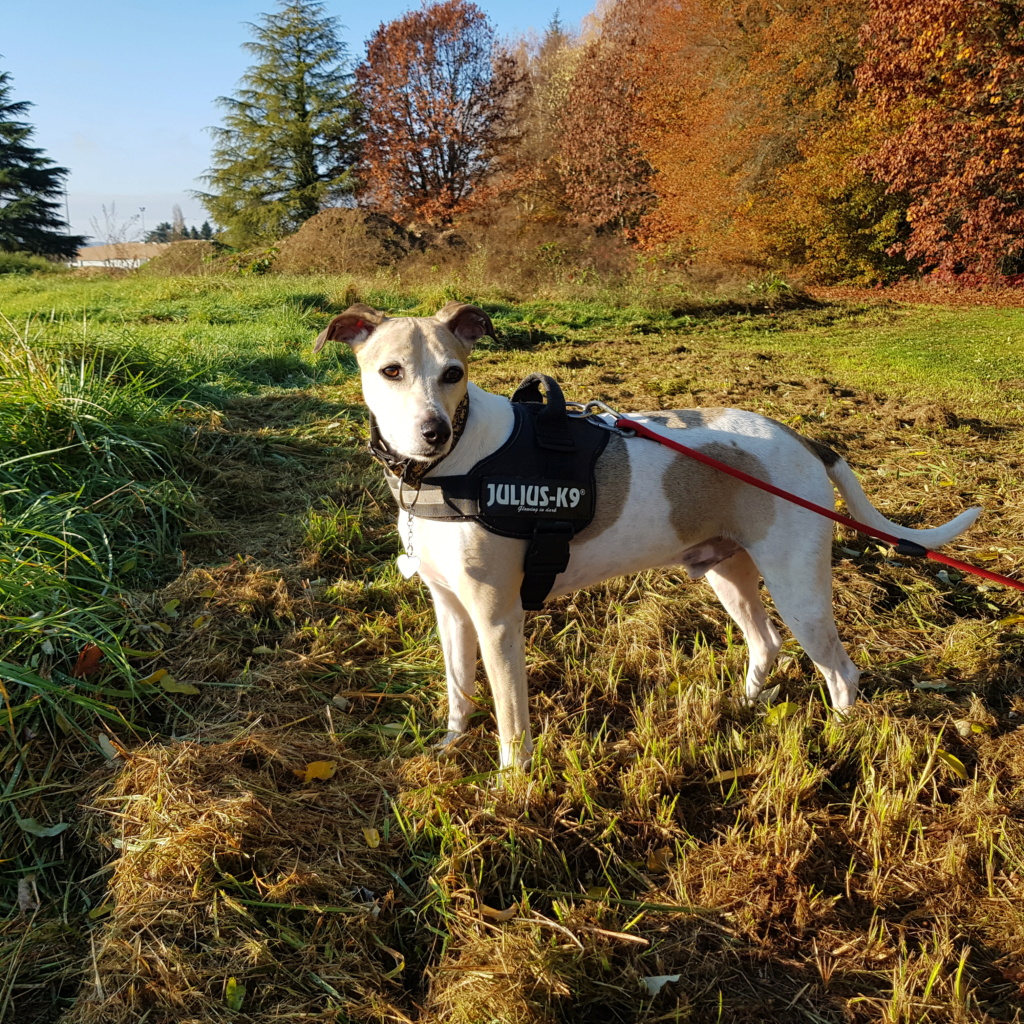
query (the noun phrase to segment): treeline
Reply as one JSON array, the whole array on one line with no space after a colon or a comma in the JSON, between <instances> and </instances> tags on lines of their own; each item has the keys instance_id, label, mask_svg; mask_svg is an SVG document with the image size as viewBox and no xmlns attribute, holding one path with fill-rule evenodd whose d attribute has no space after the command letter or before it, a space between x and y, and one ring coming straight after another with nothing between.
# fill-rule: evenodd
<instances>
[{"instance_id":1,"label":"treeline","mask_svg":"<svg viewBox=\"0 0 1024 1024\"><path fill-rule=\"evenodd\" d=\"M446 0L420 8L378 28L355 67L320 3L296 0L263 17L248 48L257 59L236 95L220 101L226 112L202 199L233 245L252 246L282 239L327 207L358 207L389 218L418 236L439 237L470 222L505 235L558 240L584 233L678 263L706 262L803 274L816 282L874 282L933 272L991 280L1024 273L1024 31L1021 4L1007 0L817 0L609 0L579 36L569 36L555 20L540 39L500 45L483 11L466 0Z\"/></svg>"}]
</instances>

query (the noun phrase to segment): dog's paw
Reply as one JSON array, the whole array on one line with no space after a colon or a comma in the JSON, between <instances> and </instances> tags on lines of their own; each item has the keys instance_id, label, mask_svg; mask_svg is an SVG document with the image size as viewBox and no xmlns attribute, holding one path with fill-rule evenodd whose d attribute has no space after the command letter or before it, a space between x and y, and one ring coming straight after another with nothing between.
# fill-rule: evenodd
<instances>
[{"instance_id":1,"label":"dog's paw","mask_svg":"<svg viewBox=\"0 0 1024 1024\"><path fill-rule=\"evenodd\" d=\"M444 755L453 751L453 749L466 734L465 732L449 730L439 739L431 744L431 749L435 751L440 755Z\"/></svg>"},{"instance_id":2,"label":"dog's paw","mask_svg":"<svg viewBox=\"0 0 1024 1024\"><path fill-rule=\"evenodd\" d=\"M753 694L748 691L743 695L742 702L744 706L753 707L774 702L778 697L781 690L781 684L777 684L771 687L765 688Z\"/></svg>"}]
</instances>

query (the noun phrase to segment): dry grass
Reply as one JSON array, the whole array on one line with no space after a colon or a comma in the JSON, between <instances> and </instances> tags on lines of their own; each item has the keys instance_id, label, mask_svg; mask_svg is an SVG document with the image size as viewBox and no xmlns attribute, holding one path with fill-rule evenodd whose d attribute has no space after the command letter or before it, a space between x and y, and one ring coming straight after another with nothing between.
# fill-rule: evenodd
<instances>
[{"instance_id":1,"label":"dry grass","mask_svg":"<svg viewBox=\"0 0 1024 1024\"><path fill-rule=\"evenodd\" d=\"M394 572L391 511L378 475L358 446L357 382L238 401L196 433L197 487L220 512L217 529L187 540L179 578L132 599L133 647L161 651L138 662L140 676L161 668L199 692L174 695L159 736L143 742L105 722L118 756L100 765L80 751L79 815L61 854L94 862L84 888L94 903L70 963L58 964L67 1024L189 1021L416 1021L425 1024L542 1024L623 1021L989 1022L1022 1021L1024 938L1024 607L1015 595L895 560L849 534L836 538L836 607L842 635L865 672L866 697L843 722L829 716L807 658L787 644L777 676L784 701L766 713L740 704L745 653L709 590L668 571L611 583L554 603L528 620L533 719L539 740L533 771L494 786L495 733L486 692L470 734L446 760L428 746L443 720L444 679L430 609L419 586ZM906 523L936 522L977 501L988 511L961 554L1008 573L1024 565L1020 416L949 393L911 402L834 379L785 347L719 333L713 322L686 335L546 326L548 341L478 352L473 370L482 384L505 392L529 369L555 373L573 397L601 397L631 409L731 403L760 409L847 451L879 507ZM57 1019L30 992L11 989L7 1007L25 1022ZM31 916L9 922L2 943L27 933ZM333 761L331 778L306 778L308 765Z\"/></svg>"}]
</instances>

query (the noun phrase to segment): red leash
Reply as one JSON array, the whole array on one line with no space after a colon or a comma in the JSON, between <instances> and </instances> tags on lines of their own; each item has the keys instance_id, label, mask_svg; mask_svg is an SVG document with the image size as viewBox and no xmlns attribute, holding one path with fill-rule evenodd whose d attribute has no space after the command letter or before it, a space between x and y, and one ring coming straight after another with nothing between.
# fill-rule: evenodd
<instances>
[{"instance_id":1,"label":"red leash","mask_svg":"<svg viewBox=\"0 0 1024 1024\"><path fill-rule=\"evenodd\" d=\"M856 531L883 541L891 545L899 554L923 557L953 568L1024 592L1024 583L948 557L909 540L899 538L856 521L839 513L796 496L700 452L674 441L627 417L617 417L615 426L668 447L701 463L797 505L842 524Z\"/></svg>"}]
</instances>

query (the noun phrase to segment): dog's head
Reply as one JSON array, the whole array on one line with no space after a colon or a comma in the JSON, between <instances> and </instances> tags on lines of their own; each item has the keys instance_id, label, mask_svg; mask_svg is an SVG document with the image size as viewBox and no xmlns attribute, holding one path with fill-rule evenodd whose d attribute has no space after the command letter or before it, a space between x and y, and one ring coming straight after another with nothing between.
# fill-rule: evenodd
<instances>
[{"instance_id":1,"label":"dog's head","mask_svg":"<svg viewBox=\"0 0 1024 1024\"><path fill-rule=\"evenodd\" d=\"M319 351L327 341L341 341L351 346L360 368L364 398L376 418L381 436L396 456L425 462L446 455L451 446L453 415L466 393L468 356L475 342L484 335L494 337L492 321L479 307L451 301L431 317L389 317L363 304L355 304L334 319L316 339L314 351Z\"/></svg>"}]
</instances>

